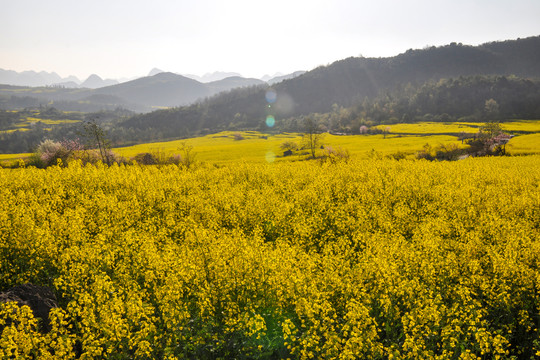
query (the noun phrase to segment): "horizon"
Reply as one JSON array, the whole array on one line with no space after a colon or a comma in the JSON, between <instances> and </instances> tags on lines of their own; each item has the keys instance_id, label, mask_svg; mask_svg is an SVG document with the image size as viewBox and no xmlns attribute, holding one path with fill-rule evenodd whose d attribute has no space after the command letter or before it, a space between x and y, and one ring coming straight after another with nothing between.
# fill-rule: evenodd
<instances>
[{"instance_id":1,"label":"horizon","mask_svg":"<svg viewBox=\"0 0 540 360\"><path fill-rule=\"evenodd\" d=\"M103 79L132 79L148 75L153 68L184 75L202 76L216 72L236 72L247 78L257 78L278 73L287 74L301 70L306 71L350 57L384 58L398 55L410 49L421 49L431 46L443 46L454 42L474 46L489 42L509 40L540 35L540 2L533 0L516 0L510 5L503 1L479 0L475 2L460 0L452 2L417 0L406 3L394 0L376 2L341 0L328 4L320 0L290 2L279 0L263 5L244 0L222 3L215 0L204 0L196 2L157 0L151 4L121 0L113 2L101 0L74 2L66 0L53 0L44 3L37 0L22 0L6 4L0 18L0 49L3 53L0 68L19 72L30 71L56 73L63 78L74 76L83 81L95 73Z\"/></svg>"}]
</instances>

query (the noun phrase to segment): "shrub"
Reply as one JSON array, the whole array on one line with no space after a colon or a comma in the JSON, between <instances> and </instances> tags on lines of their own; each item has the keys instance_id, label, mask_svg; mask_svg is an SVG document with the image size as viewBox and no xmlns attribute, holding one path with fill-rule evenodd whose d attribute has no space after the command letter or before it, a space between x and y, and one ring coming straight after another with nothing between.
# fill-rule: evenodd
<instances>
[{"instance_id":1,"label":"shrub","mask_svg":"<svg viewBox=\"0 0 540 360\"><path fill-rule=\"evenodd\" d=\"M349 151L340 147L336 148L332 148L331 146L324 146L323 150L323 156L321 157L321 161L324 162L336 163L341 161L348 162L350 158L350 156Z\"/></svg>"},{"instance_id":2,"label":"shrub","mask_svg":"<svg viewBox=\"0 0 540 360\"><path fill-rule=\"evenodd\" d=\"M36 150L36 154L33 160L37 166L46 167L57 164L59 159L61 160L62 164L67 165L70 155L73 153L61 143L48 139L41 141Z\"/></svg>"},{"instance_id":3,"label":"shrub","mask_svg":"<svg viewBox=\"0 0 540 360\"><path fill-rule=\"evenodd\" d=\"M146 165L154 165L158 164L158 160L155 158L153 154L147 152L145 153L140 153L131 158L131 160L136 162L137 164Z\"/></svg>"}]
</instances>

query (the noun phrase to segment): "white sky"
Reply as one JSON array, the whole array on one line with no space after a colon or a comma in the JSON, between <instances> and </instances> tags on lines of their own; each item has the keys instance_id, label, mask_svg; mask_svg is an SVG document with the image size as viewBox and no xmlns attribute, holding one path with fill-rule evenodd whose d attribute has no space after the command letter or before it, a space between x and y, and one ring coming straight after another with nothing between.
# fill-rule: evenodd
<instances>
[{"instance_id":1,"label":"white sky","mask_svg":"<svg viewBox=\"0 0 540 360\"><path fill-rule=\"evenodd\" d=\"M94 72L104 78L134 77L146 75L154 67L178 73L202 75L213 71L234 71L248 77L261 77L265 74L288 73L298 70L309 70L350 56L383 57L396 55L407 50L458 42L473 45L493 41L540 35L540 0L413 0L409 1L387 0L358 1L348 0L189 0L0 0L0 68L14 70L56 71L61 76L75 75L83 80Z\"/></svg>"}]
</instances>

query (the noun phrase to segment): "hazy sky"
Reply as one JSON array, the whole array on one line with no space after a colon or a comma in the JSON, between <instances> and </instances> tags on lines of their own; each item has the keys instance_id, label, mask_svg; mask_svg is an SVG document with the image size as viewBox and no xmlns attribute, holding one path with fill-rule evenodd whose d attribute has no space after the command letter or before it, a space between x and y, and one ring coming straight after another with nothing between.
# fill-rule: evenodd
<instances>
[{"instance_id":1,"label":"hazy sky","mask_svg":"<svg viewBox=\"0 0 540 360\"><path fill-rule=\"evenodd\" d=\"M266 0L177 0L0 0L0 68L14 70L54 71L63 76L74 75L83 80L94 72L104 78L145 76L154 67L178 73L202 75L208 72L221 71L238 72L247 77L260 77L265 74L288 73L297 70L309 70L350 56L383 57L396 55L411 48L416 49L431 45L443 45L452 42L474 45L492 41L540 35L540 0L417 0L409 1L387 0L358 1L348 0Z\"/></svg>"}]
</instances>

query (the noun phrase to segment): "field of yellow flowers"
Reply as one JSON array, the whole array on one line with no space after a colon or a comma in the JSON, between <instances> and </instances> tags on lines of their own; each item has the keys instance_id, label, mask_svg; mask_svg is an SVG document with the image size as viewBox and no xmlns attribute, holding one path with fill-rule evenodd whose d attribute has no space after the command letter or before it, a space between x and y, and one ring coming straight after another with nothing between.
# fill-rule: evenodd
<instances>
[{"instance_id":1,"label":"field of yellow flowers","mask_svg":"<svg viewBox=\"0 0 540 360\"><path fill-rule=\"evenodd\" d=\"M186 170L176 166L97 166L72 163L67 167L0 169L0 291L28 282L53 288L61 305L50 313L51 332L41 331L29 308L8 303L0 305L0 357L48 359L232 359L421 359L451 359L534 358L540 355L540 156L466 159L458 162L401 161L373 159L327 164L314 161L265 164L232 164Z\"/></svg>"}]
</instances>

